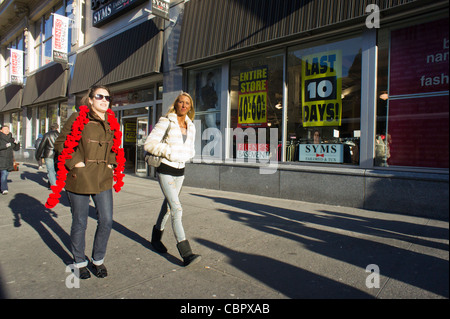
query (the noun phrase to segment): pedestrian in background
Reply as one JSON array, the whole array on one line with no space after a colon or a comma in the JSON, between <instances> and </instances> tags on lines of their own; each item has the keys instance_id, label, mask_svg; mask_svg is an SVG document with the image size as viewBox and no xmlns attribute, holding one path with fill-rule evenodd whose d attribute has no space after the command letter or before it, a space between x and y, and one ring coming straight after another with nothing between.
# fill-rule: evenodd
<instances>
[{"instance_id":1,"label":"pedestrian in background","mask_svg":"<svg viewBox=\"0 0 450 319\"><path fill-rule=\"evenodd\" d=\"M35 151L36 153L39 146L42 141L43 136L42 134L38 134L38 138L36 140L34 145ZM41 157L39 158L38 159L35 152L35 157L38 163L38 170L44 169L43 168L43 159Z\"/></svg>"},{"instance_id":2,"label":"pedestrian in background","mask_svg":"<svg viewBox=\"0 0 450 319\"><path fill-rule=\"evenodd\" d=\"M183 92L175 100L165 117L161 117L148 137L144 145L144 150L154 155L163 157L160 165L157 169L158 180L162 191L165 197L156 224L153 228L151 243L155 250L161 253L167 252L167 249L161 241L166 222L171 216L172 226L177 242L177 248L183 260L184 267L199 261L201 256L193 253L190 246L189 242L186 238L182 222L182 208L179 196L184 179L185 162L194 157L195 153L194 143L195 141L195 127L193 123L195 112L192 98L189 94ZM168 137L163 142L162 140L165 135Z\"/></svg>"},{"instance_id":3,"label":"pedestrian in background","mask_svg":"<svg viewBox=\"0 0 450 319\"><path fill-rule=\"evenodd\" d=\"M47 169L47 173L48 177L49 187L56 185L56 179L55 152L54 145L56 140L59 135L59 125L55 123L50 126L50 131L44 134L43 138L36 151L35 156L36 160L40 161L41 158L43 158Z\"/></svg>"},{"instance_id":4,"label":"pedestrian in background","mask_svg":"<svg viewBox=\"0 0 450 319\"><path fill-rule=\"evenodd\" d=\"M58 154L63 154L58 157L58 170L67 172L65 183L65 189L70 203L72 215L71 238L71 247L74 258L74 265L79 271L79 278L86 279L90 277L90 273L88 269L88 259L85 255L85 234L88 220L90 197L94 202L98 219L92 254L92 267L96 276L100 278L106 277L108 273L104 263L107 245L112 227L113 221L113 198L112 194L113 178L117 179L116 170L112 171L117 164L122 169L124 165L123 150L119 148L121 140L120 126L110 108L111 97L109 89L103 86L94 86L88 90L87 95L83 97L79 112L72 114L64 126L55 143L55 148ZM57 189L64 181L59 179L62 174L58 173ZM48 201L47 204L50 208L53 204ZM119 191L116 187L117 181L114 190ZM63 159L64 154L68 155ZM119 176L122 185L121 177Z\"/></svg>"},{"instance_id":5,"label":"pedestrian in background","mask_svg":"<svg viewBox=\"0 0 450 319\"><path fill-rule=\"evenodd\" d=\"M7 179L10 171L14 170L14 156L13 152L20 150L20 143L16 143L12 135L8 126L2 126L0 133L0 161L1 193L4 195L8 194L8 186Z\"/></svg>"}]
</instances>

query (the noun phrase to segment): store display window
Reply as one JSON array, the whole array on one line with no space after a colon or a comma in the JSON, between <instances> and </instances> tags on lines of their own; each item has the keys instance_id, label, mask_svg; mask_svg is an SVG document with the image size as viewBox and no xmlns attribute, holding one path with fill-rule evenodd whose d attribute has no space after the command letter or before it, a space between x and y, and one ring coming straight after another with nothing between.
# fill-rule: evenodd
<instances>
[{"instance_id":1,"label":"store display window","mask_svg":"<svg viewBox=\"0 0 450 319\"><path fill-rule=\"evenodd\" d=\"M129 89L124 91L112 93L112 103L114 107L123 106L127 105L154 101L155 97L155 85L153 84L147 88L137 89Z\"/></svg>"},{"instance_id":2,"label":"store display window","mask_svg":"<svg viewBox=\"0 0 450 319\"><path fill-rule=\"evenodd\" d=\"M282 116L283 90L283 70L285 56L284 51L275 51L240 60L232 61L230 71L230 127L234 133L230 142L233 152L230 152L230 157L245 161L256 161L272 159L281 160L281 144L283 120ZM272 135L271 131L277 133ZM272 140L275 135L275 141Z\"/></svg>"},{"instance_id":3,"label":"store display window","mask_svg":"<svg viewBox=\"0 0 450 319\"><path fill-rule=\"evenodd\" d=\"M430 168L449 168L449 162L449 51L449 21L447 17L431 21L416 21L394 27L381 29L378 35L379 49L375 154L374 165L380 167L396 166Z\"/></svg>"},{"instance_id":4,"label":"store display window","mask_svg":"<svg viewBox=\"0 0 450 319\"><path fill-rule=\"evenodd\" d=\"M213 66L208 68L189 71L188 78L188 91L193 99L195 110L195 119L200 121L201 129L197 134L200 134L202 143L201 148L203 156L212 156L221 159L222 141L220 130L221 109L222 73L220 66Z\"/></svg>"},{"instance_id":5,"label":"store display window","mask_svg":"<svg viewBox=\"0 0 450 319\"><path fill-rule=\"evenodd\" d=\"M336 42L323 42L313 46L299 45L288 50L288 95L287 118L286 161L292 161L359 165L359 146L361 129L360 125L361 103L361 36Z\"/></svg>"}]
</instances>

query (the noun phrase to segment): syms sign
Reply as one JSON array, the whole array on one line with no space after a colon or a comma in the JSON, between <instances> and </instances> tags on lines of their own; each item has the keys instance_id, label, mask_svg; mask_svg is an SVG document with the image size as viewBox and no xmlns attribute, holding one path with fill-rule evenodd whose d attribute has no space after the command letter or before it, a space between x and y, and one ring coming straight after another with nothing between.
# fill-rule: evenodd
<instances>
[{"instance_id":1,"label":"syms sign","mask_svg":"<svg viewBox=\"0 0 450 319\"><path fill-rule=\"evenodd\" d=\"M145 2L147 0L91 0L91 9L93 13L93 27L99 27L108 22L128 11L140 4Z\"/></svg>"}]
</instances>

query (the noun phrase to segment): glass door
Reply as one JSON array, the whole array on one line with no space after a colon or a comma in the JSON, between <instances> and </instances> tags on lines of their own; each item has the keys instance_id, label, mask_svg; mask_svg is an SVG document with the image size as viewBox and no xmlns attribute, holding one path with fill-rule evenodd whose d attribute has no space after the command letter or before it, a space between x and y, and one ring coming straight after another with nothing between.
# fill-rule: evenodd
<instances>
[{"instance_id":1,"label":"glass door","mask_svg":"<svg viewBox=\"0 0 450 319\"><path fill-rule=\"evenodd\" d=\"M138 117L137 119L136 136L137 134L136 151L136 175L147 175L147 166L144 159L144 144L149 132L148 129L148 117Z\"/></svg>"},{"instance_id":2,"label":"glass door","mask_svg":"<svg viewBox=\"0 0 450 319\"><path fill-rule=\"evenodd\" d=\"M125 170L130 173L135 173L136 156L137 134L136 135L137 129L137 117L132 118L123 118L122 124L123 126L123 146L125 154L126 163L125 164Z\"/></svg>"}]
</instances>

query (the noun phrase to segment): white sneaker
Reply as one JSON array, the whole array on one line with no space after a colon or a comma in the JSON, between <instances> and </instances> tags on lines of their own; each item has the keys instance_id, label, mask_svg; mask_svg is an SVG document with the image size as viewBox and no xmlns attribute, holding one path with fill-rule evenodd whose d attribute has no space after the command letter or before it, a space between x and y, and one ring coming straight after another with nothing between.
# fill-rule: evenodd
<instances>
[{"instance_id":1,"label":"white sneaker","mask_svg":"<svg viewBox=\"0 0 450 319\"><path fill-rule=\"evenodd\" d=\"M8 194L8 190L5 190L1 193L4 195Z\"/></svg>"}]
</instances>

